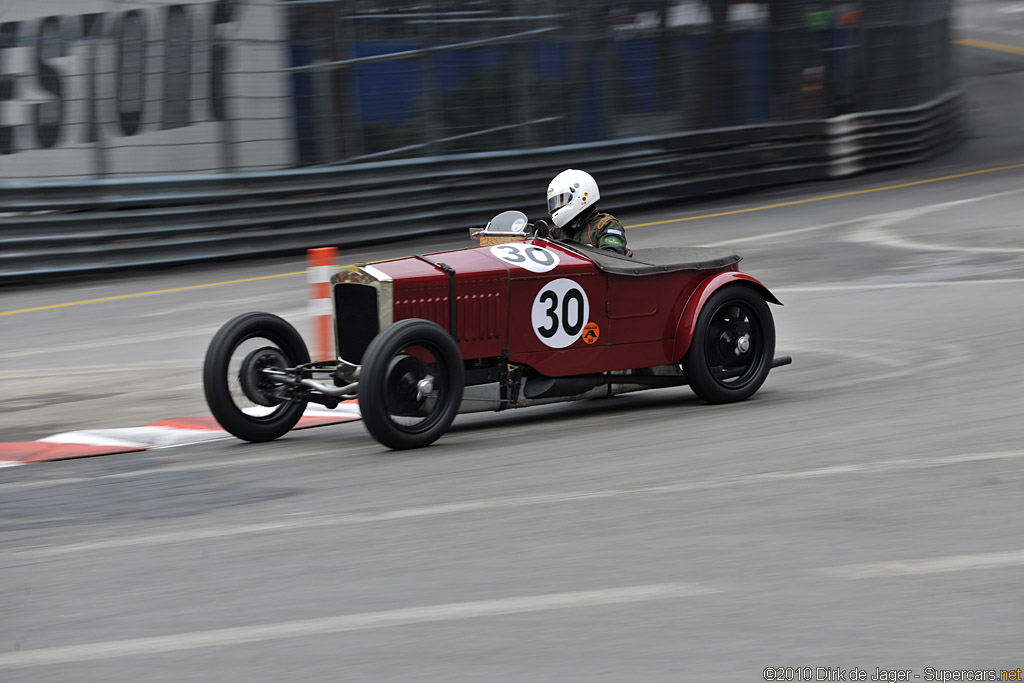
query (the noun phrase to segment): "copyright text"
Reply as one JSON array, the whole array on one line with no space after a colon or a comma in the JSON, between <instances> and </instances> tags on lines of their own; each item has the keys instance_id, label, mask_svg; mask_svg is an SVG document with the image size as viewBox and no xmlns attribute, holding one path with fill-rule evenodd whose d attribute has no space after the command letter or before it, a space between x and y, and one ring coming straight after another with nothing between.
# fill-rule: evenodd
<instances>
[{"instance_id":1,"label":"copyright text","mask_svg":"<svg viewBox=\"0 0 1024 683\"><path fill-rule=\"evenodd\" d=\"M1024 681L1021 668L1011 669L940 669L933 667L926 667L918 672L911 669L891 669L876 667L873 671L854 667L847 669L840 667L768 667L763 670L764 681L859 681L890 682L920 680L946 682L953 681L964 682L993 681Z\"/></svg>"}]
</instances>

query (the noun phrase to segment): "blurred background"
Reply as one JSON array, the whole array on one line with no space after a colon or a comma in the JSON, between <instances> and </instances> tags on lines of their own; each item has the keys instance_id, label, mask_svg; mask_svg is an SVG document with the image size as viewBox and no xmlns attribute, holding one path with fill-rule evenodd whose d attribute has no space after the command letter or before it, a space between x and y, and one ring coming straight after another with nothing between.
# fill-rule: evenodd
<instances>
[{"instance_id":1,"label":"blurred background","mask_svg":"<svg viewBox=\"0 0 1024 683\"><path fill-rule=\"evenodd\" d=\"M0 21L0 178L109 178L168 173L264 170L360 161L540 148L708 129L832 117L853 112L912 107L940 97L953 87L949 0L775 0L760 2L719 0L567 1L503 0L397 2L388 0L227 0L184 2L77 0L8 1Z\"/></svg>"},{"instance_id":2,"label":"blurred background","mask_svg":"<svg viewBox=\"0 0 1024 683\"><path fill-rule=\"evenodd\" d=\"M396 2L385 0L210 0L170 4L155 0L10 0L0 15L0 215L0 281L276 253L290 254L331 243L363 244L477 228L499 209L517 208L538 216L540 190L559 169L582 166L599 178L606 204L621 211L761 187L843 176L919 161L954 147L961 134L961 98L951 57L951 3L946 0L770 0L645 0L641 2L503 0Z\"/></svg>"},{"instance_id":3,"label":"blurred background","mask_svg":"<svg viewBox=\"0 0 1024 683\"><path fill-rule=\"evenodd\" d=\"M949 2L836 1L730 2L726 0L648 0L640 2L546 2L522 1L418 4L410 7L386 3L290 3L288 15L300 163L414 154L436 154L538 147L780 121L823 118L846 113L921 104L942 94L951 86Z\"/></svg>"}]
</instances>

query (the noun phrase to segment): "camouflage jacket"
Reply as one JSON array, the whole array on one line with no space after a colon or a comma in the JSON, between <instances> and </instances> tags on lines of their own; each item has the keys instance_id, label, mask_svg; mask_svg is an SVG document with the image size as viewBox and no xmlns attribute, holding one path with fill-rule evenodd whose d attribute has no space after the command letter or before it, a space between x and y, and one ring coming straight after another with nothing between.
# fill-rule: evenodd
<instances>
[{"instance_id":1,"label":"camouflage jacket","mask_svg":"<svg viewBox=\"0 0 1024 683\"><path fill-rule=\"evenodd\" d=\"M626 239L623 225L612 215L605 213L593 213L585 219L581 219L576 225L571 224L563 228L552 228L550 235L551 239L579 243L613 251L620 254L627 254Z\"/></svg>"}]
</instances>

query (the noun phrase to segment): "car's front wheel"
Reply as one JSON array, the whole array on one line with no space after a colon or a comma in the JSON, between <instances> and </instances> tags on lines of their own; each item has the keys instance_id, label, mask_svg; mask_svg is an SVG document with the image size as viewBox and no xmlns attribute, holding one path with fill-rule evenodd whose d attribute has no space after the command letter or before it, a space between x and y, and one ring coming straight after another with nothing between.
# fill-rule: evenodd
<instances>
[{"instance_id":1,"label":"car's front wheel","mask_svg":"<svg viewBox=\"0 0 1024 683\"><path fill-rule=\"evenodd\" d=\"M754 394L764 382L771 368L775 347L775 330L773 318L767 303L759 293L749 286L734 284L719 289L708 298L699 314L693 338L682 364L685 375L691 388L698 397L709 403L725 403L745 400Z\"/></svg>"},{"instance_id":2,"label":"car's front wheel","mask_svg":"<svg viewBox=\"0 0 1024 683\"><path fill-rule=\"evenodd\" d=\"M361 415L370 434L383 445L398 450L422 447L434 442L448 429L460 407L464 384L463 362L457 344L448 332L433 322L420 319L406 319L386 328L374 338L364 353L358 391Z\"/></svg>"},{"instance_id":3,"label":"car's front wheel","mask_svg":"<svg viewBox=\"0 0 1024 683\"><path fill-rule=\"evenodd\" d=\"M273 381L264 370L282 370L310 362L308 350L301 336L293 326L280 317L267 313L254 312L241 315L227 322L216 334L210 344L205 358L203 376L205 397L212 413L222 427L236 437L253 442L269 441L278 438L292 429L301 417L307 405L306 401L293 399L287 395L289 388Z\"/></svg>"}]
</instances>

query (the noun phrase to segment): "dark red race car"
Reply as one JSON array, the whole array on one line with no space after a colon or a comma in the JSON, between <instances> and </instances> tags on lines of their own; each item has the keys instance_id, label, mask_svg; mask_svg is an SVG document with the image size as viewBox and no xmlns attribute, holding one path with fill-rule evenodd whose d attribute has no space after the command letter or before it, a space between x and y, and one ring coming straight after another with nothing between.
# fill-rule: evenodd
<instances>
[{"instance_id":1,"label":"dark red race car","mask_svg":"<svg viewBox=\"0 0 1024 683\"><path fill-rule=\"evenodd\" d=\"M366 427L379 442L393 449L419 448L439 439L459 412L495 411L555 402L604 397L638 390L689 385L698 397L713 404L740 401L756 393L773 367L790 363L790 357L774 358L775 327L767 302L780 303L762 283L738 271L739 256L730 251L710 248L637 249L631 257L535 236L524 214L510 211L496 216L480 234L481 246L342 268L331 280L337 360L312 362L302 336L284 319L268 313L246 313L226 323L211 342L204 365L204 392L214 416L227 431L247 441L273 440L293 428L310 401L334 408L340 401L356 398Z\"/></svg>"}]
</instances>

